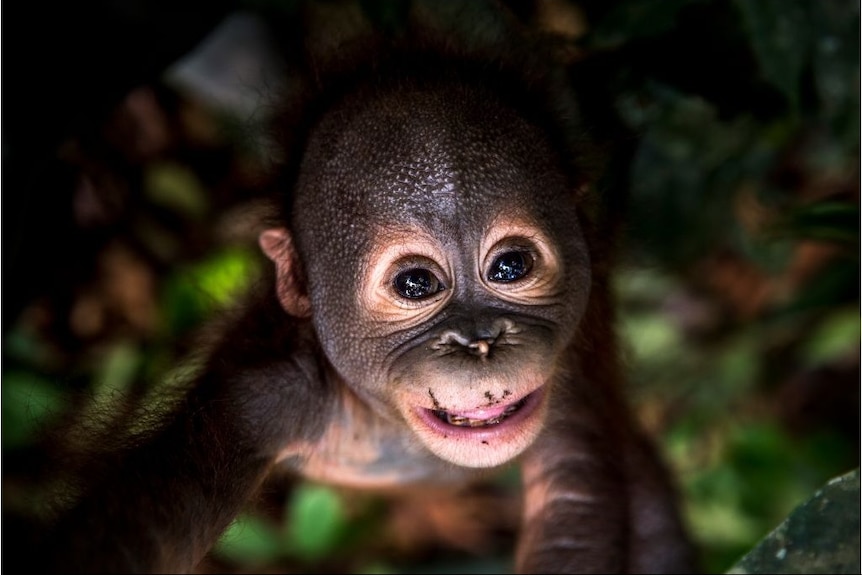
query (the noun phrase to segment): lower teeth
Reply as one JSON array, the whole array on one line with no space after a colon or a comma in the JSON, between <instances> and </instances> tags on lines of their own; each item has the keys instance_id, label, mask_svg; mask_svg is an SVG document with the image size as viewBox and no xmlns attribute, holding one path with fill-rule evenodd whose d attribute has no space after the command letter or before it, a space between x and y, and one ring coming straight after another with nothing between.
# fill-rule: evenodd
<instances>
[{"instance_id":1,"label":"lower teeth","mask_svg":"<svg viewBox=\"0 0 862 575\"><path fill-rule=\"evenodd\" d=\"M433 410L434 415L443 421L453 426L470 427L472 428L490 426L498 424L522 407L526 398L517 403L509 406L499 415L488 419L473 419L461 416L451 414L442 410Z\"/></svg>"}]
</instances>

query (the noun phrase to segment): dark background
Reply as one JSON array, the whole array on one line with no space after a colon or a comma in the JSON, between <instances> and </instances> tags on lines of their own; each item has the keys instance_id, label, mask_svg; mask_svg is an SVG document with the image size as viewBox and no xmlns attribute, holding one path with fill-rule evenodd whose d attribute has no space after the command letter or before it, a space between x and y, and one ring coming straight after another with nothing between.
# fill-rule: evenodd
<instances>
[{"instance_id":1,"label":"dark background","mask_svg":"<svg viewBox=\"0 0 862 575\"><path fill-rule=\"evenodd\" d=\"M627 195L608 194L608 205L623 218L616 284L632 401L678 476L688 522L709 571L724 571L826 480L858 466L860 429L859 190L859 4L843 0L650 0L510 2L503 3L529 28L554 36L570 58L590 122L624 144L606 184L625 184ZM71 413L86 413L116 396L141 397L157 382L168 379L192 344L194 331L252 281L263 264L254 241L271 178L259 131L267 116L260 85L246 85L241 99L220 98L177 80L175 65L231 14L255 15L270 31L273 50L287 60L302 35L300 0L195 3L120 0L83 3L20 2L4 8L2 187L2 414L4 547L18 527L39 516L56 469L40 433ZM358 572L482 572L508 568L505 532L498 543L461 539L461 549L444 552L461 534L457 513L368 498L344 498L338 491L297 483L289 493L276 492L238 521L202 570ZM396 32L407 10L405 2L359 2L364 18ZM475 1L472 25L490 17L491 3ZM503 476L498 487L511 489L511 477Z\"/></svg>"}]
</instances>

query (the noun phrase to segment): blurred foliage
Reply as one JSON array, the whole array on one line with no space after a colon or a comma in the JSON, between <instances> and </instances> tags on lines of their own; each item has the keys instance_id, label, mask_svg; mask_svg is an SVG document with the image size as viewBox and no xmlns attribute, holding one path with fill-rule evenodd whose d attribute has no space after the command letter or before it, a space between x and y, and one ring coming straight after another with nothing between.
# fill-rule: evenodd
<instances>
[{"instance_id":1,"label":"blurred foliage","mask_svg":"<svg viewBox=\"0 0 862 575\"><path fill-rule=\"evenodd\" d=\"M678 477L688 520L708 572L723 572L829 478L859 465L859 222L859 5L848 0L687 0L551 1L540 3L505 1L524 24L557 37L573 54L573 76L601 71L594 81L581 82L589 100L610 102L628 148L618 160L627 193L619 206L625 206L620 263L615 285L632 399L645 426L657 437ZM28 267L4 284L2 419L4 523L27 513L33 487L48 479L41 430L103 398L142 396L153 383L172 376L194 344L194 332L255 281L264 267L254 241L268 181L262 159L234 127L238 121L155 78L88 120L98 128L65 133L61 145L23 179L5 183L8 190L46 194L64 220L43 222L30 211L13 212L28 232L11 240ZM492 572L509 569L505 545L479 557L468 553L442 554L440 540L391 543L399 506L372 498L347 499L334 489L297 483L287 496L237 518L214 553L212 569L357 572ZM408 11L401 1L360 2L372 22L396 32ZM273 26L292 17L302 2L267 0L230 6L260 11ZM32 149L4 134L4 160ZM478 16L492 4L476 3L472 10ZM47 247L54 251L53 262L43 263ZM31 233L49 227L57 236Z\"/></svg>"},{"instance_id":2,"label":"blurred foliage","mask_svg":"<svg viewBox=\"0 0 862 575\"><path fill-rule=\"evenodd\" d=\"M623 121L639 136L632 164L624 273L617 276L622 312L620 323L628 345L632 393L648 425L660 436L681 483L690 526L702 550L705 570L722 572L826 480L859 464L859 126L858 7L846 2L738 2L734 3L694 2L662 3L663 15L643 15L647 3L623 2L610 11L612 25L597 27L601 45L649 44L689 34L677 27L715 18L700 40L716 42L728 54L747 52L756 65L748 78L744 59L737 60L739 75L719 77L720 87L682 70L663 69L631 81L636 65L630 66L618 100ZM709 49L680 42L675 49L690 67ZM749 98L746 107L734 103L734 91Z\"/></svg>"}]
</instances>

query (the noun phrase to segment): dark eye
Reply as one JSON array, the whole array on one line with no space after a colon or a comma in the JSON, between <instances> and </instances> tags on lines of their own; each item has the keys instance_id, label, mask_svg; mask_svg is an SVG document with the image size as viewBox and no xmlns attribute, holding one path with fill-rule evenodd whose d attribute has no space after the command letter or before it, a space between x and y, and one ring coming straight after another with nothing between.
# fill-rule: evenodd
<instances>
[{"instance_id":1,"label":"dark eye","mask_svg":"<svg viewBox=\"0 0 862 575\"><path fill-rule=\"evenodd\" d=\"M532 258L529 253L518 251L511 251L499 255L493 262L488 273L488 280L496 282L510 282L515 281L528 274L532 266Z\"/></svg>"},{"instance_id":2,"label":"dark eye","mask_svg":"<svg viewBox=\"0 0 862 575\"><path fill-rule=\"evenodd\" d=\"M394 286L398 294L405 298L412 299L420 299L428 297L442 290L443 288L436 276L427 269L416 268L404 271L400 273L395 277Z\"/></svg>"}]
</instances>

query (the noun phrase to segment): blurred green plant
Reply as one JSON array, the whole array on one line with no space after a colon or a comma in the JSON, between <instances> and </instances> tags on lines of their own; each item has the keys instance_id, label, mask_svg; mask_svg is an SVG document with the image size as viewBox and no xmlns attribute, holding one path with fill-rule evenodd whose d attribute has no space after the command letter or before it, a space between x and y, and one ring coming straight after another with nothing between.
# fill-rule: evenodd
<instances>
[{"instance_id":1,"label":"blurred green plant","mask_svg":"<svg viewBox=\"0 0 862 575\"><path fill-rule=\"evenodd\" d=\"M799 503L826 480L847 470L859 453L852 441L833 431L822 429L802 435L789 433L770 406L768 392L760 385L766 365L765 348L788 327L782 323L746 323L717 339L705 340L689 337L664 304L682 285L656 270L629 269L617 279L624 310L619 322L627 345L631 395L644 414L661 412L661 422L652 424L659 431L661 443L681 483L687 520L702 551L706 572L722 572L783 519ZM858 306L847 306L823 315L811 330L804 333L801 355L803 365L814 367L845 358L860 348L860 312Z\"/></svg>"},{"instance_id":2,"label":"blurred green plant","mask_svg":"<svg viewBox=\"0 0 862 575\"><path fill-rule=\"evenodd\" d=\"M260 256L246 247L228 246L178 270L166 279L161 307L164 311L165 330L172 334L181 334L195 329L219 310L235 301L253 282L260 270L259 266Z\"/></svg>"}]
</instances>

